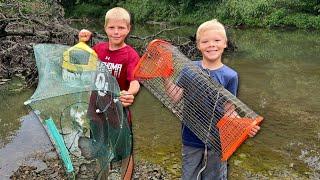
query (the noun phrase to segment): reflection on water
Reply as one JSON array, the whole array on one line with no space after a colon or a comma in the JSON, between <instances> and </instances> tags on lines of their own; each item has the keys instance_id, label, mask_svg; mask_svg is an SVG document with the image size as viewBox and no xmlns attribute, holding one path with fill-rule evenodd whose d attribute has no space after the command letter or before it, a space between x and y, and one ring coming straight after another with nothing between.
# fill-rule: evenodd
<instances>
[{"instance_id":1,"label":"reflection on water","mask_svg":"<svg viewBox=\"0 0 320 180\"><path fill-rule=\"evenodd\" d=\"M47 167L43 160L48 159L56 157L56 153L52 152L51 149L53 148L51 143L49 139L46 135L43 127L38 119L34 113L31 113L21 118L21 129L17 131L11 142L5 145L5 147L0 149L0 179L2 180L7 179L17 170L20 165L30 165L36 167L39 172Z\"/></svg>"},{"instance_id":2,"label":"reflection on water","mask_svg":"<svg viewBox=\"0 0 320 180\"><path fill-rule=\"evenodd\" d=\"M318 179L320 175L320 93L319 89L320 85L320 36L319 32L294 31L290 32L265 30L237 30L229 33L238 46L238 52L226 55L224 59L225 63L237 70L240 78L239 98L259 114L265 117L260 133L256 137L245 142L229 161L230 178L237 179L268 179L272 177L276 179ZM143 88L136 98L136 102L132 108L133 114L134 142L135 155L137 159L141 158L164 165L170 172L179 176L181 163L181 153L180 122L159 102ZM9 136L8 128L12 135L19 127L19 119L25 112L22 102L30 97L31 92L25 94L1 96L0 136L2 140ZM183 33L190 32L192 35L193 30L186 28Z\"/></svg>"},{"instance_id":3,"label":"reflection on water","mask_svg":"<svg viewBox=\"0 0 320 180\"><path fill-rule=\"evenodd\" d=\"M24 85L20 80L15 78L4 85L0 86L0 119L0 148L7 144L15 133L20 127L20 118L27 114L28 109L22 103L27 100L33 93L33 89L22 90Z\"/></svg>"}]
</instances>

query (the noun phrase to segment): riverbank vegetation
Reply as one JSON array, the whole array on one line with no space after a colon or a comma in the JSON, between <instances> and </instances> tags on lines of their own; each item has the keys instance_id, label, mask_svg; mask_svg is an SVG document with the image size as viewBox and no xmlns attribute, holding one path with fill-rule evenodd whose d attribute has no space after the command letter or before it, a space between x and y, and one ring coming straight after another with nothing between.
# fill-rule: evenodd
<instances>
[{"instance_id":1,"label":"riverbank vegetation","mask_svg":"<svg viewBox=\"0 0 320 180\"><path fill-rule=\"evenodd\" d=\"M69 17L101 18L108 9L115 6L121 6L126 8L133 14L134 18L137 23L145 23L151 21L162 22L186 25L186 24L199 25L200 23L213 18L216 18L230 26L239 27L252 27L273 28L278 27L320 30L320 0L244 0L240 1L236 0L217 0L213 1L205 0L164 0L160 1L148 0L133 0L129 1L119 0L62 0L61 3L65 8Z\"/></svg>"}]
</instances>

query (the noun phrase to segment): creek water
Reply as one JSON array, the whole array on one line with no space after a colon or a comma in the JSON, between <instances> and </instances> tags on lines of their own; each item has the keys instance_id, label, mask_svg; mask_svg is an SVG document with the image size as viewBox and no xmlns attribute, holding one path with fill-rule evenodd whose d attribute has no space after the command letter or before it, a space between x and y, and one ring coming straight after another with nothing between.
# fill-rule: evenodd
<instances>
[{"instance_id":1,"label":"creek water","mask_svg":"<svg viewBox=\"0 0 320 180\"><path fill-rule=\"evenodd\" d=\"M224 63L233 68L239 73L240 81L238 97L253 110L264 117L260 132L253 138L248 139L235 153L229 160L229 175L230 179L313 179L320 179L320 55L320 32L292 31L266 30L255 29L251 30L234 30L229 32L231 38L239 49L235 52L226 54L223 59ZM180 173L181 155L180 121L148 92L143 88L136 98L135 104L132 106L133 116L134 144L134 152L137 159L143 159L163 165L168 171L178 178ZM2 88L0 106L0 145L4 147L11 143L11 139L19 132L20 124L19 118L27 113L27 109L23 106L23 102L31 96L33 91L29 89L18 93L10 93ZM173 36L180 33L184 35L193 35L195 28L183 28L182 32L175 32L168 36Z\"/></svg>"}]
</instances>

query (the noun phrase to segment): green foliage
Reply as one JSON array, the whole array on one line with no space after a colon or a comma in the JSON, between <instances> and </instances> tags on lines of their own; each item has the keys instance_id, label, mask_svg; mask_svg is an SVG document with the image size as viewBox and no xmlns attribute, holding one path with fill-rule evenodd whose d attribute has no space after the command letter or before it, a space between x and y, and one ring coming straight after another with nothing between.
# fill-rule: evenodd
<instances>
[{"instance_id":1,"label":"green foliage","mask_svg":"<svg viewBox=\"0 0 320 180\"><path fill-rule=\"evenodd\" d=\"M178 23L181 24L200 25L202 22L213 19L217 19L221 20L221 18L217 16L217 11L216 13L217 6L220 4L217 2L213 2L209 3L205 2L197 2L195 6L193 12L189 13L182 14L181 16L175 18L172 22Z\"/></svg>"},{"instance_id":2,"label":"green foliage","mask_svg":"<svg viewBox=\"0 0 320 180\"><path fill-rule=\"evenodd\" d=\"M290 0L292 1L284 0L277 0L276 3L276 7L287 7L285 8L291 11L289 12L295 12L311 14L315 15L319 15L320 12L319 11L320 1L318 0Z\"/></svg>"},{"instance_id":3,"label":"green foliage","mask_svg":"<svg viewBox=\"0 0 320 180\"><path fill-rule=\"evenodd\" d=\"M271 13L267 16L266 17L265 23L268 27L272 27L279 26L279 22L285 17L286 17L287 12L286 9L282 8L280 8Z\"/></svg>"},{"instance_id":4,"label":"green foliage","mask_svg":"<svg viewBox=\"0 0 320 180\"><path fill-rule=\"evenodd\" d=\"M288 26L292 26L297 27L303 29L320 29L320 16L310 16L309 14L297 13L295 14L293 14L284 18L283 19L282 21L283 25Z\"/></svg>"},{"instance_id":5,"label":"green foliage","mask_svg":"<svg viewBox=\"0 0 320 180\"><path fill-rule=\"evenodd\" d=\"M69 15L79 18L80 17L97 18L103 17L107 10L105 7L93 4L80 4L75 6L75 10Z\"/></svg>"},{"instance_id":6,"label":"green foliage","mask_svg":"<svg viewBox=\"0 0 320 180\"><path fill-rule=\"evenodd\" d=\"M266 15L270 12L272 5L273 2L269 0L251 0L241 1L233 0L229 0L221 4L217 11L218 14L221 19L226 19L227 23L233 25L244 25L257 26L261 25L262 21Z\"/></svg>"},{"instance_id":7,"label":"green foliage","mask_svg":"<svg viewBox=\"0 0 320 180\"><path fill-rule=\"evenodd\" d=\"M72 0L70 1L64 0L61 2L75 4L70 8L74 8L72 15L76 17L86 16L91 17L100 17L110 8L116 6L121 6L130 11L133 15L135 22L143 23L149 21L157 21L178 24L187 24L198 25L205 21L215 18L227 25L237 26L258 27L289 27L305 28L320 29L319 23L320 13L320 0L241 0L217 0L213 1L205 0L163 0L159 1L149 0L132 0L128 1L120 0Z\"/></svg>"},{"instance_id":8,"label":"green foliage","mask_svg":"<svg viewBox=\"0 0 320 180\"><path fill-rule=\"evenodd\" d=\"M73 10L73 9L77 2L77 0L61 0L61 3L63 7L68 11L66 12Z\"/></svg>"},{"instance_id":9,"label":"green foliage","mask_svg":"<svg viewBox=\"0 0 320 180\"><path fill-rule=\"evenodd\" d=\"M109 8L117 6L122 1L120 0L61 0L61 2L62 6L66 9L66 13L68 16L79 17L86 17L84 16L91 17L97 17L101 15L106 13L106 12Z\"/></svg>"},{"instance_id":10,"label":"green foliage","mask_svg":"<svg viewBox=\"0 0 320 180\"><path fill-rule=\"evenodd\" d=\"M171 4L173 6L177 6L181 7L181 11L185 14L192 13L192 12L196 12L199 7L202 7L198 5L200 4L205 5L210 5L211 3L215 3L221 1L219 0L214 0L216 1L208 0L165 0L163 1L167 4Z\"/></svg>"},{"instance_id":11,"label":"green foliage","mask_svg":"<svg viewBox=\"0 0 320 180\"><path fill-rule=\"evenodd\" d=\"M167 21L174 18L175 17L180 16L180 8L167 3L164 1L159 1L159 2L152 0L132 0L124 3L120 3L118 4L125 8L132 13L136 22L156 21Z\"/></svg>"},{"instance_id":12,"label":"green foliage","mask_svg":"<svg viewBox=\"0 0 320 180\"><path fill-rule=\"evenodd\" d=\"M287 27L287 26L307 29L308 28L316 29L320 29L317 20L319 20L319 9L320 5L319 0L263 0L248 0L242 1L232 0L228 0L222 2L216 12L219 17L224 20L227 24L234 25L243 25L253 27L255 26L260 27Z\"/></svg>"},{"instance_id":13,"label":"green foliage","mask_svg":"<svg viewBox=\"0 0 320 180\"><path fill-rule=\"evenodd\" d=\"M134 15L134 20L137 22L143 22L144 20L148 20L151 15L152 15L153 11L153 3L155 3L151 0L146 0L138 2L140 1L138 0L132 0L128 2L127 1L124 5L123 3L122 6L132 13L133 17Z\"/></svg>"},{"instance_id":14,"label":"green foliage","mask_svg":"<svg viewBox=\"0 0 320 180\"><path fill-rule=\"evenodd\" d=\"M294 0L290 1L282 0L276 0L276 4L275 2L272 12L266 17L265 21L267 26L271 27L276 26L291 27L295 27L305 29L320 29L320 25L319 27L320 22L319 9L320 5L320 1L318 0Z\"/></svg>"}]
</instances>

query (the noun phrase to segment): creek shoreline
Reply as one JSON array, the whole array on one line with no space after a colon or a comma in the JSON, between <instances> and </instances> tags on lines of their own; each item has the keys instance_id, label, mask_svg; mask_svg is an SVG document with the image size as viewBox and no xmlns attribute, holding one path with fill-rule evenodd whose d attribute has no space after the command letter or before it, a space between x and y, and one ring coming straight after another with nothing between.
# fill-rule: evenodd
<instances>
[{"instance_id":1,"label":"creek shoreline","mask_svg":"<svg viewBox=\"0 0 320 180\"><path fill-rule=\"evenodd\" d=\"M70 178L66 173L65 169L60 159L56 156L48 155L34 157L33 158L44 162L46 164L41 166L43 167L29 164L20 165L18 169L10 176L10 179L16 180L21 179L68 179ZM154 164L144 160L138 160L135 164L134 172L132 178L134 180L142 179L163 180L169 180L173 179L171 175L162 167L160 165ZM89 164L85 164L80 166L78 173L75 177L76 179L81 180L90 179L95 178L91 171L95 168ZM111 173L109 176L112 179L120 179L118 174ZM53 154L54 149L52 149Z\"/></svg>"}]
</instances>

